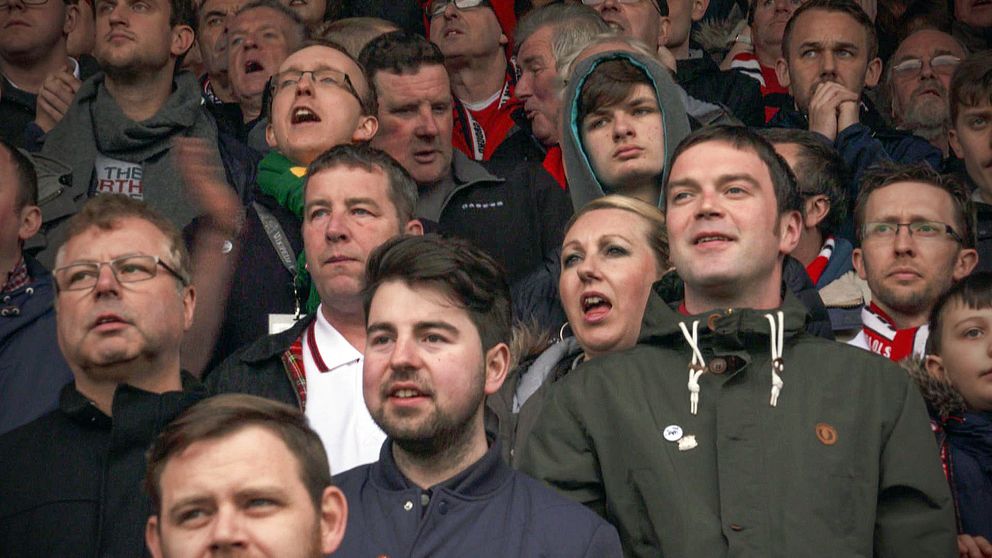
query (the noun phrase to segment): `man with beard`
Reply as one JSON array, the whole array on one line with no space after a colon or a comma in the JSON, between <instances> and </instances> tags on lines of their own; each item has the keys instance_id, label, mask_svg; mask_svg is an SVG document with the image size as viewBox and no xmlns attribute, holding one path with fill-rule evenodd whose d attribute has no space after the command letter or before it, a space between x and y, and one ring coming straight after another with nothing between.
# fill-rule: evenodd
<instances>
[{"instance_id":1,"label":"man with beard","mask_svg":"<svg viewBox=\"0 0 992 558\"><path fill-rule=\"evenodd\" d=\"M144 525L152 506L142 490L146 449L157 434L176 416L207 394L197 381L180 368L180 343L192 320L196 295L190 283L190 260L180 233L170 222L142 203L121 195L101 195L88 202L69 223L67 240L59 250L53 274L57 291L55 302L58 345L48 350L61 350L76 380L63 388L57 409L0 437L0 547L5 557L72 556L143 557Z\"/></svg>"},{"instance_id":2,"label":"man with beard","mask_svg":"<svg viewBox=\"0 0 992 558\"><path fill-rule=\"evenodd\" d=\"M592 512L503 464L495 436L484 431L484 398L498 391L510 367L510 304L506 277L492 258L461 240L445 241L435 237L406 237L389 241L370 257L364 301L368 337L363 383L365 401L374 419L387 434L378 462L348 471L335 479L354 509L339 553L343 556L621 556L616 530Z\"/></svg>"},{"instance_id":3,"label":"man with beard","mask_svg":"<svg viewBox=\"0 0 992 558\"><path fill-rule=\"evenodd\" d=\"M854 268L860 278L867 281L871 294L871 302L862 309L862 331L848 343L897 361L910 356L922 357L929 332L928 323L930 311L937 300L953 283L970 274L977 262L967 190L955 179L943 177L924 164L908 166L886 166L868 171L862 181L854 215L857 239L860 245L852 254Z\"/></svg>"},{"instance_id":4,"label":"man with beard","mask_svg":"<svg viewBox=\"0 0 992 558\"><path fill-rule=\"evenodd\" d=\"M949 122L948 111L948 90L953 72L967 55L962 43L950 35L935 29L922 29L911 34L900 44L890 60L890 64L887 70L887 90L891 103L891 118L897 129L908 131L926 139L947 157L949 152L948 137Z\"/></svg>"}]
</instances>

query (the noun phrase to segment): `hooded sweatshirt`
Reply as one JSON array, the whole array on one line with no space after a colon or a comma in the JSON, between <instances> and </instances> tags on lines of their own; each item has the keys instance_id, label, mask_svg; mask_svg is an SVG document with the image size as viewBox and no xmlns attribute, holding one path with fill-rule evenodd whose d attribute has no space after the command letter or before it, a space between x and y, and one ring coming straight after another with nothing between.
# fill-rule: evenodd
<instances>
[{"instance_id":1,"label":"hooded sweatshirt","mask_svg":"<svg viewBox=\"0 0 992 558\"><path fill-rule=\"evenodd\" d=\"M626 60L646 73L653 85L662 117L665 147L665 160L660 183L664 183L667 177L672 155L676 147L690 131L689 123L681 91L673 80L668 70L657 61L638 54L624 51L610 51L591 56L578 63L572 73L573 77L565 88L563 108L565 114L563 136L560 144L563 153L564 165L574 209L578 210L590 201L613 192L606 189L596 176L580 136L581 125L578 108L580 93L588 77L600 63L611 60ZM663 204L663 197L657 201L660 208Z\"/></svg>"}]
</instances>

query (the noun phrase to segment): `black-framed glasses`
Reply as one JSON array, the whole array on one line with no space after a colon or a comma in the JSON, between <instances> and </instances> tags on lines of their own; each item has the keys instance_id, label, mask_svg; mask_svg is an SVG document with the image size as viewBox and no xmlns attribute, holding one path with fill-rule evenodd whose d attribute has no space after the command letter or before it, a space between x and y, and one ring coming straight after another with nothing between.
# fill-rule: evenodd
<instances>
[{"instance_id":1,"label":"black-framed glasses","mask_svg":"<svg viewBox=\"0 0 992 558\"><path fill-rule=\"evenodd\" d=\"M482 6L490 6L486 0L433 0L425 6L425 12L428 18L432 19L443 14L448 4L454 4L456 8L461 10L470 9Z\"/></svg>"},{"instance_id":2,"label":"black-framed glasses","mask_svg":"<svg viewBox=\"0 0 992 558\"><path fill-rule=\"evenodd\" d=\"M906 227L911 237L918 239L932 240L949 237L959 243L963 242L962 238L950 225L935 221L914 221L907 223L885 222L870 222L863 225L862 234L864 240L892 240L897 236L900 228Z\"/></svg>"},{"instance_id":3,"label":"black-framed glasses","mask_svg":"<svg viewBox=\"0 0 992 558\"><path fill-rule=\"evenodd\" d=\"M338 87L343 89L355 97L359 104L364 107L364 103L354 87L348 75L344 71L328 68L323 68L316 70L288 70L274 74L270 80L270 87L273 96L283 91L295 88L306 74L310 74L311 80L316 86L324 88Z\"/></svg>"},{"instance_id":4,"label":"black-framed glasses","mask_svg":"<svg viewBox=\"0 0 992 558\"><path fill-rule=\"evenodd\" d=\"M157 275L159 265L181 282L183 286L189 286L189 280L163 261L159 256L147 255L127 255L109 261L89 262L80 262L56 268L53 273L59 291L78 291L89 290L95 287L99 279L101 268L105 265L109 266L116 280L121 284L132 283L150 280Z\"/></svg>"},{"instance_id":5,"label":"black-framed glasses","mask_svg":"<svg viewBox=\"0 0 992 558\"><path fill-rule=\"evenodd\" d=\"M46 4L49 0L20 0L21 3L27 6L40 6ZM8 0L0 0L0 9L5 9L12 3Z\"/></svg>"},{"instance_id":6,"label":"black-framed glasses","mask_svg":"<svg viewBox=\"0 0 992 558\"><path fill-rule=\"evenodd\" d=\"M944 54L932 57L929 61L929 64L933 72L939 74L948 75L952 74L961 61L960 57L949 54ZM902 61L892 67L893 73L898 77L902 78L919 75L924 63L922 59L918 58L910 58Z\"/></svg>"}]
</instances>

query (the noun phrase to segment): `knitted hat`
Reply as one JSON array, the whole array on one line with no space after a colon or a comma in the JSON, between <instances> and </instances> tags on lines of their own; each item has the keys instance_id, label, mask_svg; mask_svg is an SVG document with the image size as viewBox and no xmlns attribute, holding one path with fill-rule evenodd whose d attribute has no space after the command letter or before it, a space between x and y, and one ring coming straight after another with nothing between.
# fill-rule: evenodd
<instances>
[{"instance_id":1,"label":"knitted hat","mask_svg":"<svg viewBox=\"0 0 992 558\"><path fill-rule=\"evenodd\" d=\"M515 11L515 4L514 0L487 0L497 19L502 31L506 36L508 41L504 48L508 62L513 54L513 37L517 21ZM424 9L424 16L425 28L429 37L430 31L430 19L426 13L426 9L432 0L420 0L421 9Z\"/></svg>"}]
</instances>

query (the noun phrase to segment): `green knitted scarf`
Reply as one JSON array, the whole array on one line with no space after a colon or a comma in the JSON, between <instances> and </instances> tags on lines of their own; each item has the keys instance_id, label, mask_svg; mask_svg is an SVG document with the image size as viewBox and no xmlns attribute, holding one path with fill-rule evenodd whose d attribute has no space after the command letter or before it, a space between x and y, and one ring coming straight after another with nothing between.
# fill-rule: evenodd
<instances>
[{"instance_id":1,"label":"green knitted scarf","mask_svg":"<svg viewBox=\"0 0 992 558\"><path fill-rule=\"evenodd\" d=\"M306 167L298 166L281 154L272 149L260 162L257 179L260 190L276 199L279 204L291 212L303 222L304 194L303 184L306 173ZM304 309L307 314L312 314L317 308L320 302L319 296L306 268L305 252L297 255L295 284L298 290L309 284L309 293L306 300Z\"/></svg>"}]
</instances>

